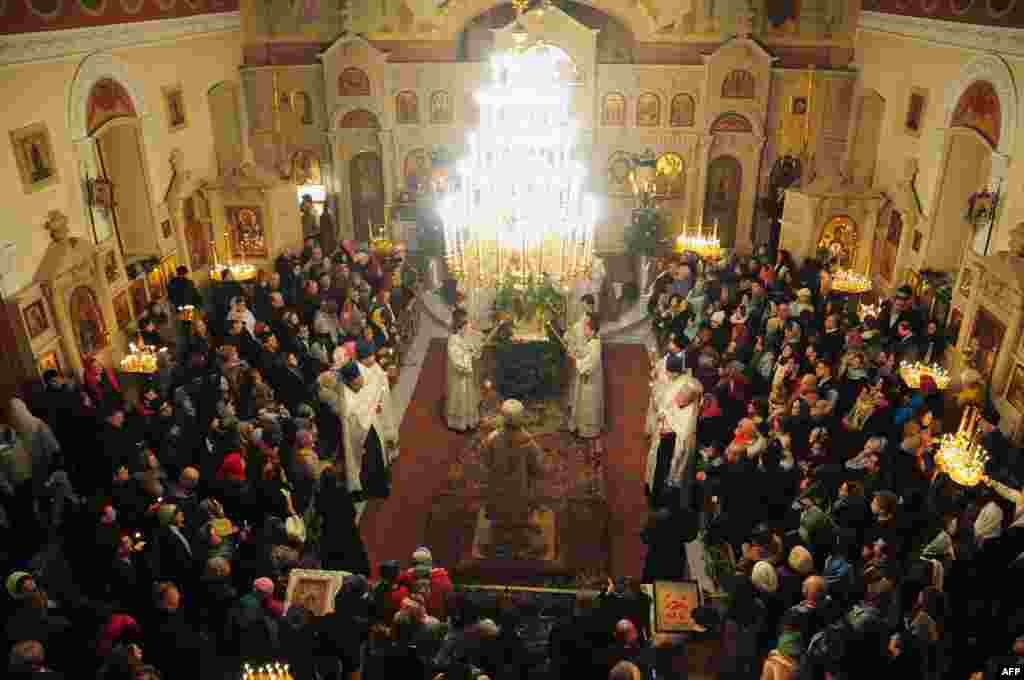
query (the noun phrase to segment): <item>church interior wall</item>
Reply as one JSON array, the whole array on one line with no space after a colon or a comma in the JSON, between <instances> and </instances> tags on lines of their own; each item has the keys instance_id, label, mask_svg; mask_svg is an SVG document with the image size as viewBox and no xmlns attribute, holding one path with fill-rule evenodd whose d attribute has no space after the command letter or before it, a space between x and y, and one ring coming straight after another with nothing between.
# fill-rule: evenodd
<instances>
[{"instance_id":1,"label":"church interior wall","mask_svg":"<svg viewBox=\"0 0 1024 680\"><path fill-rule=\"evenodd\" d=\"M879 136L875 186L888 193L904 179L907 161L913 159L918 163L917 188L925 218L917 226L926 241L948 240L947 226L935 222L945 166L947 112L946 101L948 89L957 82L962 71L983 53L984 45L979 44L977 50L943 45L862 30L857 37L857 61L861 90L874 89L886 102L884 119ZM1024 180L1024 169L1019 161L1024 151L1019 133L1007 153L1009 163L1002 186L1001 207L991 242L990 253L1008 248L1010 231L1024 216L1024 207L1018 188ZM918 135L908 133L904 126L912 87L928 93ZM897 282L902 282L901 271L926 265L927 250L923 248L917 253L901 244L896 276ZM1019 57L1003 56L1018 89L1024 77L1024 63ZM902 241L913 239L914 228L904 228ZM912 70L898 65L912 64Z\"/></svg>"},{"instance_id":2,"label":"church interior wall","mask_svg":"<svg viewBox=\"0 0 1024 680\"><path fill-rule=\"evenodd\" d=\"M91 227L88 223L79 157L69 125L68 111L71 86L81 59L8 66L0 70L0 91L18 95L0 108L0 128L12 132L35 122L44 123L48 131L58 181L38 191L25 193L10 140L5 140L5 149L0 158L0 182L6 187L4 239L14 242L17 250L16 267L4 280L5 293L12 294L27 286L51 240L42 226L49 210L60 210L69 217L71 235L92 240ZM174 43L117 49L114 56L124 65L134 87L142 90L151 122L144 132L146 160L156 203L170 178L169 154L177 147L184 152L188 169L199 175L216 176L217 166L212 142L213 131L205 93L218 81L237 79L237 70L241 57L241 33L230 32L178 41ZM179 83L183 90L187 121L186 128L170 132L162 87Z\"/></svg>"}]
</instances>

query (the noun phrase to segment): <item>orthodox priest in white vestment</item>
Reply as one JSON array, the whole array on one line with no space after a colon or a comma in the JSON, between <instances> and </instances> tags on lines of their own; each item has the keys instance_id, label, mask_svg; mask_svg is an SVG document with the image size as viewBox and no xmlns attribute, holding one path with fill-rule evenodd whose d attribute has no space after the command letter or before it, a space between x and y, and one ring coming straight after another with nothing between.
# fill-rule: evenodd
<instances>
[{"instance_id":1,"label":"orthodox priest in white vestment","mask_svg":"<svg viewBox=\"0 0 1024 680\"><path fill-rule=\"evenodd\" d=\"M480 357L483 349L479 335L472 328L465 312L457 309L453 314L452 329L447 345L447 380L445 413L448 427L454 430L462 432L478 427L480 419L480 409L481 395L479 376L476 362Z\"/></svg>"},{"instance_id":2,"label":"orthodox priest in white vestment","mask_svg":"<svg viewBox=\"0 0 1024 680\"><path fill-rule=\"evenodd\" d=\"M573 365L571 372L569 402L569 417L568 430L580 437L589 439L597 437L603 432L605 416L603 362L601 341L598 334L599 326L594 315L587 315L584 327L583 338L573 346L566 342Z\"/></svg>"},{"instance_id":3,"label":"orthodox priest in white vestment","mask_svg":"<svg viewBox=\"0 0 1024 680\"><path fill-rule=\"evenodd\" d=\"M673 356L677 355L685 359L685 351L682 344L684 340L678 335L674 333L669 336L667 354L655 363L651 371L651 390L645 428L647 436L652 437L658 436L659 432L658 421L658 411L660 395L662 391L671 384L672 378L667 371L667 362Z\"/></svg>"},{"instance_id":4,"label":"orthodox priest in white vestment","mask_svg":"<svg viewBox=\"0 0 1024 680\"><path fill-rule=\"evenodd\" d=\"M689 508L692 498L692 486L694 478L697 429L703 391L701 383L686 374L684 358L671 355L666 362L666 371L670 379L659 395L657 417L659 436L653 438L648 455L645 477L646 491L651 505L655 508L678 504L681 509Z\"/></svg>"},{"instance_id":5,"label":"orthodox priest in white vestment","mask_svg":"<svg viewBox=\"0 0 1024 680\"><path fill-rule=\"evenodd\" d=\"M394 418L387 375L376 362L373 344L363 341L357 349L358 362L347 363L341 370L344 386L343 446L348 487L356 501L368 498L385 498L390 495L391 479L390 469L398 454L398 428Z\"/></svg>"}]
</instances>

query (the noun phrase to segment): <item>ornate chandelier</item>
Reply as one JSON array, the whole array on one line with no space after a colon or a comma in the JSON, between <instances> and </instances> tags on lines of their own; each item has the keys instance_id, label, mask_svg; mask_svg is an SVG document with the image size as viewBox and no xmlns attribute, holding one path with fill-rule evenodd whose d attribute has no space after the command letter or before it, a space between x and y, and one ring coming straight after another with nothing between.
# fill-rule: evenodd
<instances>
[{"instance_id":1,"label":"ornate chandelier","mask_svg":"<svg viewBox=\"0 0 1024 680\"><path fill-rule=\"evenodd\" d=\"M947 389L951 381L950 377L947 371L937 364L925 364L921 362L908 363L904 361L900 366L899 373L906 385L912 389L919 389L922 377L927 376L931 377L938 389L941 390Z\"/></svg>"},{"instance_id":2,"label":"ornate chandelier","mask_svg":"<svg viewBox=\"0 0 1024 680\"><path fill-rule=\"evenodd\" d=\"M708 237L701 226L695 227L692 232L684 224L683 231L677 239L677 249L681 252L692 252L702 259L714 261L723 258L723 252L718 234L718 224L717 219L712 232Z\"/></svg>"},{"instance_id":3,"label":"ornate chandelier","mask_svg":"<svg viewBox=\"0 0 1024 680\"><path fill-rule=\"evenodd\" d=\"M565 288L590 275L593 260L596 201L584 191L585 167L572 156L578 127L570 112L571 89L558 78L559 52L541 42L526 46L526 35L517 19L515 38L517 47L492 59L493 82L476 94L480 105L480 128L467 136L468 153L455 167L457 180L440 204L448 269L470 291L511 283L518 286L547 279ZM516 7L520 15L526 6L522 3Z\"/></svg>"},{"instance_id":4,"label":"ornate chandelier","mask_svg":"<svg viewBox=\"0 0 1024 680\"><path fill-rule=\"evenodd\" d=\"M832 275L832 280L831 287L835 292L858 295L868 292L872 289L872 283L869 277L847 269L838 269Z\"/></svg>"},{"instance_id":5,"label":"ornate chandelier","mask_svg":"<svg viewBox=\"0 0 1024 680\"><path fill-rule=\"evenodd\" d=\"M966 487L976 486L984 478L986 465L989 459L989 454L979 442L979 425L981 418L979 409L969 407L964 413L957 432L943 436L939 452L935 456L935 464L956 483Z\"/></svg>"}]
</instances>

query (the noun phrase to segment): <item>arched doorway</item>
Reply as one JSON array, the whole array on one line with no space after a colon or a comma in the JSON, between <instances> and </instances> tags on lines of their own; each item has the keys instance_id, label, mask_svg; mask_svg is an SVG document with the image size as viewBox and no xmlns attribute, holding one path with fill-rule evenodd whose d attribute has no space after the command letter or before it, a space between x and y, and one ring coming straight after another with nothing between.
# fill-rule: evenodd
<instances>
[{"instance_id":1,"label":"arched doorway","mask_svg":"<svg viewBox=\"0 0 1024 680\"><path fill-rule=\"evenodd\" d=\"M372 237L372 227L383 224L385 219L383 176L381 158L376 152L362 152L353 157L349 164L350 185L354 231L356 241L369 241Z\"/></svg>"},{"instance_id":2,"label":"arched doorway","mask_svg":"<svg viewBox=\"0 0 1024 680\"><path fill-rule=\"evenodd\" d=\"M735 247L740 194L742 186L742 167L740 161L733 156L725 155L714 159L708 166L704 211L704 226L717 226L722 247L729 248Z\"/></svg>"},{"instance_id":3,"label":"arched doorway","mask_svg":"<svg viewBox=\"0 0 1024 680\"><path fill-rule=\"evenodd\" d=\"M970 196L988 186L991 174L992 148L980 133L969 127L952 128L947 135L945 160L932 229L925 260L930 268L944 273L958 270L963 254L972 247L978 254L983 254L988 241L988 222L976 227L967 221L967 212Z\"/></svg>"}]
</instances>

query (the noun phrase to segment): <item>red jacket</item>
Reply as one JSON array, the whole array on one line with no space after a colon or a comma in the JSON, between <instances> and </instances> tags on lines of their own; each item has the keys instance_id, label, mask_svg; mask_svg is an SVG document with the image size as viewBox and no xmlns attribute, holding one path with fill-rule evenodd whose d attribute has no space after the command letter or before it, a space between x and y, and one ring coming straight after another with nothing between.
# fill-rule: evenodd
<instances>
[{"instance_id":1,"label":"red jacket","mask_svg":"<svg viewBox=\"0 0 1024 680\"><path fill-rule=\"evenodd\" d=\"M428 613L443 622L447 619L447 611L448 597L455 589L446 568L434 567L431 573L431 590L425 602ZM411 567L403 572L399 579L400 583L408 587L411 592L417 580Z\"/></svg>"}]
</instances>

